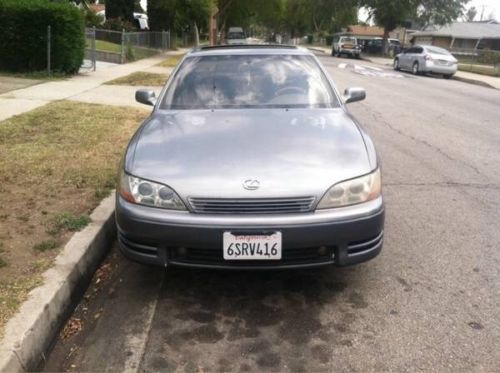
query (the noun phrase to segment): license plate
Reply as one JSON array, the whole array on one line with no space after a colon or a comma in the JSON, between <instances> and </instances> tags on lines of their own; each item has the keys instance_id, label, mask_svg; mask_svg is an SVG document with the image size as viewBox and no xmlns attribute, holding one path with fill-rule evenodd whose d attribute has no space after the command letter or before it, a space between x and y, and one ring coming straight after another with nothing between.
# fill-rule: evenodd
<instances>
[{"instance_id":1,"label":"license plate","mask_svg":"<svg viewBox=\"0 0 500 373\"><path fill-rule=\"evenodd\" d=\"M229 232L224 232L223 237L223 256L225 260L280 260L282 253L282 241L281 232L277 232L267 235L236 235Z\"/></svg>"}]
</instances>

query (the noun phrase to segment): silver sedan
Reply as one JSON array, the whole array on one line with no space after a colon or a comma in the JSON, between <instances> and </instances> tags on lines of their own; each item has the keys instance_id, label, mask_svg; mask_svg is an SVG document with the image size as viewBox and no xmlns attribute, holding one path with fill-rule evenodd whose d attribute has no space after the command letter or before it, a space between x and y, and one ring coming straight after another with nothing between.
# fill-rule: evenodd
<instances>
[{"instance_id":1,"label":"silver sedan","mask_svg":"<svg viewBox=\"0 0 500 373\"><path fill-rule=\"evenodd\" d=\"M446 78L452 77L457 72L457 60L450 52L442 48L427 45L423 46L416 45L399 54L394 59L393 66L395 70L406 70L411 71L414 75L429 73L439 74Z\"/></svg>"},{"instance_id":2,"label":"silver sedan","mask_svg":"<svg viewBox=\"0 0 500 373\"><path fill-rule=\"evenodd\" d=\"M365 91L359 88L347 89L342 97L314 55L302 48L264 45L206 47L191 52L181 61L157 99L152 91L137 91L136 100L154 106L154 110L137 131L128 146L122 163L116 203L116 217L120 248L127 257L145 263L168 266L251 269L307 267L325 265L348 265L371 259L379 253L383 245L384 206L381 191L380 165L371 138L348 112L344 104L364 99Z\"/></svg>"}]
</instances>

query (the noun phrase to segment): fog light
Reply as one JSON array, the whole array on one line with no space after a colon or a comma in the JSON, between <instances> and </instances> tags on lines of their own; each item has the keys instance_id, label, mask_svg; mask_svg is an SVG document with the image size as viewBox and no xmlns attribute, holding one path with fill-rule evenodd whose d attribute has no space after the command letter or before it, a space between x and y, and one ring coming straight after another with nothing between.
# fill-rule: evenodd
<instances>
[{"instance_id":1,"label":"fog light","mask_svg":"<svg viewBox=\"0 0 500 373\"><path fill-rule=\"evenodd\" d=\"M322 256L327 255L328 252L328 248L324 246L323 246L318 249L318 255Z\"/></svg>"}]
</instances>

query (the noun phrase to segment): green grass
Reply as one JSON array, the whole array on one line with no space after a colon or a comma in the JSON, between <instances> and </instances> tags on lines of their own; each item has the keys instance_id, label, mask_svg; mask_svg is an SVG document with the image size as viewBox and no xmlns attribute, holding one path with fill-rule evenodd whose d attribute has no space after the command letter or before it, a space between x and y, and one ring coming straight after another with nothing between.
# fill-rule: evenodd
<instances>
[{"instance_id":1,"label":"green grass","mask_svg":"<svg viewBox=\"0 0 500 373\"><path fill-rule=\"evenodd\" d=\"M120 85L143 86L163 86L168 78L168 74L160 74L144 72L136 72L126 76L107 82L104 84L115 85Z\"/></svg>"},{"instance_id":2,"label":"green grass","mask_svg":"<svg viewBox=\"0 0 500 373\"><path fill-rule=\"evenodd\" d=\"M16 311L31 289L42 282L41 273L51 265L53 259L71 236L72 232L85 227L90 221L89 214L115 185L117 168L127 143L139 125L149 115L148 111L134 108L79 103L70 101L58 101L0 122L0 222L1 261L0 280L0 337L5 323ZM23 211L29 211L29 222L25 222L27 217Z\"/></svg>"},{"instance_id":3,"label":"green grass","mask_svg":"<svg viewBox=\"0 0 500 373\"><path fill-rule=\"evenodd\" d=\"M49 250L55 249L58 245L56 241L52 239L47 239L49 240L45 240L38 243L33 246L33 249L37 251L42 252Z\"/></svg>"},{"instance_id":4,"label":"green grass","mask_svg":"<svg viewBox=\"0 0 500 373\"><path fill-rule=\"evenodd\" d=\"M121 45L119 44L114 43L101 40L96 40L95 42L96 46L96 50L108 52L117 53L121 53ZM90 47L88 40L87 42L87 46Z\"/></svg>"},{"instance_id":5,"label":"green grass","mask_svg":"<svg viewBox=\"0 0 500 373\"><path fill-rule=\"evenodd\" d=\"M91 221L90 217L85 215L81 215L77 216L70 213L65 212L55 215L52 220L49 228L46 232L52 235L58 234L62 231L68 231L72 232L79 231L88 225Z\"/></svg>"}]
</instances>

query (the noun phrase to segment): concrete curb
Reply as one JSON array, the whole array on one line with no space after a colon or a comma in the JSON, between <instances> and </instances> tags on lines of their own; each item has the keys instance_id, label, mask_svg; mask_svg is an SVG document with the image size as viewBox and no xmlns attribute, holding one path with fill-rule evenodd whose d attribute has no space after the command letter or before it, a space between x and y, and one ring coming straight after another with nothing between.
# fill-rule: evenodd
<instances>
[{"instance_id":1,"label":"concrete curb","mask_svg":"<svg viewBox=\"0 0 500 373\"><path fill-rule=\"evenodd\" d=\"M497 89L497 88L485 82L478 80L466 78L455 75L451 78L454 80L455 80L467 83L481 86L489 88Z\"/></svg>"},{"instance_id":2,"label":"concrete curb","mask_svg":"<svg viewBox=\"0 0 500 373\"><path fill-rule=\"evenodd\" d=\"M114 239L116 232L114 221L114 205L115 197L113 192L112 195L103 200L91 215L92 222L83 230L74 234L63 250L56 258L53 266L43 274L44 284L31 291L28 298L22 305L18 313L10 320L6 326L4 339L0 342L0 372L12 372L31 371L39 368L55 337L71 312L76 302L83 293L96 269L109 248L109 243Z\"/></svg>"},{"instance_id":3,"label":"concrete curb","mask_svg":"<svg viewBox=\"0 0 500 373\"><path fill-rule=\"evenodd\" d=\"M307 47L307 49L318 52L326 54L326 51L322 49L311 47Z\"/></svg>"}]
</instances>

